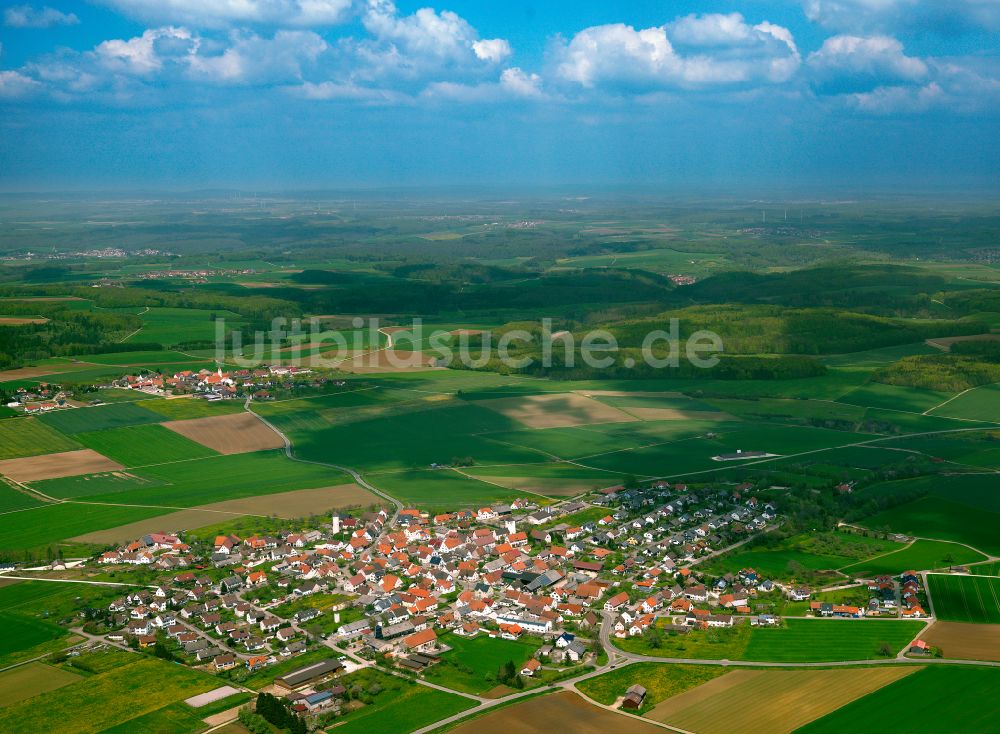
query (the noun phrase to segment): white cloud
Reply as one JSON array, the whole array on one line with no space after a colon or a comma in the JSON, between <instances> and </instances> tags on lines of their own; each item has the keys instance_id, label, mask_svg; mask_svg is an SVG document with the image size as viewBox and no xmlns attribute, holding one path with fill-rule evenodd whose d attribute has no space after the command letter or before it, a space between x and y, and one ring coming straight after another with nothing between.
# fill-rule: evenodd
<instances>
[{"instance_id":1,"label":"white cloud","mask_svg":"<svg viewBox=\"0 0 1000 734\"><path fill-rule=\"evenodd\" d=\"M20 5L7 8L4 12L4 25L8 27L21 28L49 28L61 25L74 25L79 23L79 19L74 13L64 13L47 6L37 9L27 5Z\"/></svg>"},{"instance_id":2,"label":"white cloud","mask_svg":"<svg viewBox=\"0 0 1000 734\"><path fill-rule=\"evenodd\" d=\"M329 48L326 42L314 32L283 30L276 32L271 39L243 32L235 32L231 34L229 46L220 54L192 54L186 59L189 69L189 77L205 81L227 84L258 84L302 80L303 66L316 62L319 56Z\"/></svg>"},{"instance_id":3,"label":"white cloud","mask_svg":"<svg viewBox=\"0 0 1000 734\"><path fill-rule=\"evenodd\" d=\"M897 39L886 36L873 36L867 37L840 35L826 39L821 48L808 57L807 64L815 80L822 85L833 85L835 89L842 84L875 87L900 81L915 82L925 78L928 73L928 65L921 59L905 55L903 46Z\"/></svg>"},{"instance_id":4,"label":"white cloud","mask_svg":"<svg viewBox=\"0 0 1000 734\"><path fill-rule=\"evenodd\" d=\"M949 32L977 27L992 30L1000 29L1000 0L801 0L806 14L812 21L836 30L867 33L880 30L898 30L904 28L918 28L923 32Z\"/></svg>"},{"instance_id":5,"label":"white cloud","mask_svg":"<svg viewBox=\"0 0 1000 734\"><path fill-rule=\"evenodd\" d=\"M314 27L335 25L347 21L350 16L351 0L98 0L126 15L142 21L157 24L181 24L194 27L205 27L216 28L245 24L287 27Z\"/></svg>"},{"instance_id":6,"label":"white cloud","mask_svg":"<svg viewBox=\"0 0 1000 734\"><path fill-rule=\"evenodd\" d=\"M489 39L476 41L472 43L472 48L477 58L482 60L496 63L504 60L510 56L512 52L511 47L506 39Z\"/></svg>"},{"instance_id":7,"label":"white cloud","mask_svg":"<svg viewBox=\"0 0 1000 734\"><path fill-rule=\"evenodd\" d=\"M0 99L17 99L25 97L38 90L42 86L39 82L17 71L0 71Z\"/></svg>"},{"instance_id":8,"label":"white cloud","mask_svg":"<svg viewBox=\"0 0 1000 734\"><path fill-rule=\"evenodd\" d=\"M148 29L140 36L125 40L115 39L102 42L94 50L94 55L102 65L118 72L145 75L160 71L164 64L164 59L158 51L156 43L162 39L169 39L191 43L194 40L189 30L183 28L167 27L166 28ZM195 50L198 44L194 42L192 46Z\"/></svg>"},{"instance_id":9,"label":"white cloud","mask_svg":"<svg viewBox=\"0 0 1000 734\"><path fill-rule=\"evenodd\" d=\"M792 76L800 64L800 57L789 29L766 22L751 26L738 13L687 16L667 25L638 30L623 23L590 27L578 33L568 42L558 42L555 48L556 74L561 79L588 87L616 85L654 89L668 87L703 87L761 82L784 82Z\"/></svg>"},{"instance_id":10,"label":"white cloud","mask_svg":"<svg viewBox=\"0 0 1000 734\"><path fill-rule=\"evenodd\" d=\"M538 74L524 72L520 67L511 67L502 72L500 78L500 87L515 96L529 98L540 98L544 95L541 88L542 80Z\"/></svg>"},{"instance_id":11,"label":"white cloud","mask_svg":"<svg viewBox=\"0 0 1000 734\"><path fill-rule=\"evenodd\" d=\"M372 38L348 44L364 67L357 70L360 75L371 77L393 75L415 79L441 77L442 73L456 74L483 73L511 55L510 44L504 39L480 39L477 31L463 18L451 11L438 12L431 8L422 8L410 15L400 15L392 0L368 0L362 15L362 23Z\"/></svg>"},{"instance_id":12,"label":"white cloud","mask_svg":"<svg viewBox=\"0 0 1000 734\"><path fill-rule=\"evenodd\" d=\"M848 102L861 111L877 115L924 112L945 100L945 92L938 83L932 82L923 86L887 86L879 87L871 91L849 95Z\"/></svg>"}]
</instances>

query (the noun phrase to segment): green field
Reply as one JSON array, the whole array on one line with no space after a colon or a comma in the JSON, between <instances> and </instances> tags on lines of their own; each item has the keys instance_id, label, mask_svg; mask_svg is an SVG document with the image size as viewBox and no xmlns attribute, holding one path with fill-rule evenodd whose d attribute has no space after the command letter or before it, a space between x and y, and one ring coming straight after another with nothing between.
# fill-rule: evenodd
<instances>
[{"instance_id":1,"label":"green field","mask_svg":"<svg viewBox=\"0 0 1000 734\"><path fill-rule=\"evenodd\" d=\"M153 307L141 315L143 326L141 330L129 337L129 342L153 342L163 344L168 346L184 342L214 340L216 335L216 326L215 319L224 319L227 330L246 322L237 314L223 310L214 311L198 309Z\"/></svg>"},{"instance_id":2,"label":"green field","mask_svg":"<svg viewBox=\"0 0 1000 734\"><path fill-rule=\"evenodd\" d=\"M30 698L0 710L0 731L20 731L24 721L30 721L33 730L57 734L93 734L130 722L188 697L211 690L219 685L218 680L210 675L149 657L133 655L132 661L105 672L85 678L60 689L58 695L48 696L44 705L40 706ZM135 728L125 727L119 731L143 731Z\"/></svg>"},{"instance_id":3,"label":"green field","mask_svg":"<svg viewBox=\"0 0 1000 734\"><path fill-rule=\"evenodd\" d=\"M929 390L878 383L873 382L857 388L838 398L838 402L868 407L920 413L931 409L949 399L952 394Z\"/></svg>"},{"instance_id":4,"label":"green field","mask_svg":"<svg viewBox=\"0 0 1000 734\"><path fill-rule=\"evenodd\" d=\"M827 620L785 619L783 628L754 628L742 658L746 660L787 662L864 660L881 658L880 647L883 642L888 643L894 655L913 639L924 626L922 622L885 620Z\"/></svg>"},{"instance_id":5,"label":"green field","mask_svg":"<svg viewBox=\"0 0 1000 734\"><path fill-rule=\"evenodd\" d=\"M408 504L439 509L453 509L478 507L485 504L526 496L523 493L470 478L449 469L408 471L367 475L368 479L376 486Z\"/></svg>"},{"instance_id":6,"label":"green field","mask_svg":"<svg viewBox=\"0 0 1000 734\"><path fill-rule=\"evenodd\" d=\"M0 460L80 449L80 444L49 427L46 423L34 418L18 418L16 419L0 421Z\"/></svg>"},{"instance_id":7,"label":"green field","mask_svg":"<svg viewBox=\"0 0 1000 734\"><path fill-rule=\"evenodd\" d=\"M45 424L68 435L105 429L162 422L163 417L135 403L117 403L106 405L53 412L45 415L40 418Z\"/></svg>"},{"instance_id":8,"label":"green field","mask_svg":"<svg viewBox=\"0 0 1000 734\"><path fill-rule=\"evenodd\" d=\"M181 399L159 400L147 400L142 403L142 407L161 416L163 421L185 420L222 415L240 412L243 410L243 403L238 400L226 400L210 402L202 399L185 398Z\"/></svg>"},{"instance_id":9,"label":"green field","mask_svg":"<svg viewBox=\"0 0 1000 734\"><path fill-rule=\"evenodd\" d=\"M33 486L52 497L67 498L85 497L90 501L178 507L190 507L232 499L341 484L347 481L347 476L331 468L291 461L282 452L276 450L244 454L221 455L134 470L129 477L117 477L110 473L78 476L37 482Z\"/></svg>"},{"instance_id":10,"label":"green field","mask_svg":"<svg viewBox=\"0 0 1000 734\"><path fill-rule=\"evenodd\" d=\"M85 446L127 467L145 466L207 457L218 455L215 451L182 436L160 425L153 424L123 427L75 434L75 439Z\"/></svg>"},{"instance_id":11,"label":"green field","mask_svg":"<svg viewBox=\"0 0 1000 734\"><path fill-rule=\"evenodd\" d=\"M962 565L980 560L985 560L985 556L964 546L949 542L925 540L920 539L906 548L881 557L845 566L839 570L856 578L867 578L882 574L897 575L907 570L925 570L948 567L950 565Z\"/></svg>"},{"instance_id":12,"label":"green field","mask_svg":"<svg viewBox=\"0 0 1000 734\"><path fill-rule=\"evenodd\" d=\"M22 512L0 515L0 551L16 551L38 549L65 539L93 531L111 528L163 514L165 510L154 507L123 507L106 505L54 504Z\"/></svg>"},{"instance_id":13,"label":"green field","mask_svg":"<svg viewBox=\"0 0 1000 734\"><path fill-rule=\"evenodd\" d=\"M5 632L0 638L0 668L57 648L62 645L49 645L67 636L66 630L49 622L9 612L0 612L0 626Z\"/></svg>"},{"instance_id":14,"label":"green field","mask_svg":"<svg viewBox=\"0 0 1000 734\"><path fill-rule=\"evenodd\" d=\"M930 574L927 579L935 615L939 619L947 621L1000 624L1000 578L993 576L961 576Z\"/></svg>"},{"instance_id":15,"label":"green field","mask_svg":"<svg viewBox=\"0 0 1000 734\"><path fill-rule=\"evenodd\" d=\"M916 621L801 619L788 618L780 627L768 628L754 627L744 624L728 628L711 628L707 630L693 630L682 636L664 634L660 647L651 647L645 639L637 638L615 639L613 643L627 651L657 657L743 660L773 662L823 662L876 659L884 657L880 654L881 643L888 643L894 655L916 636L924 624Z\"/></svg>"},{"instance_id":16,"label":"green field","mask_svg":"<svg viewBox=\"0 0 1000 734\"><path fill-rule=\"evenodd\" d=\"M994 385L988 385L974 389L931 411L932 415L991 422L996 423L1000 418L1000 386Z\"/></svg>"},{"instance_id":17,"label":"green field","mask_svg":"<svg viewBox=\"0 0 1000 734\"><path fill-rule=\"evenodd\" d=\"M640 712L648 709L660 702L704 683L728 672L725 667L714 665L670 665L643 662L630 665L578 683L576 687L590 698L604 705L611 705L632 685L639 684L647 689L647 695L643 702Z\"/></svg>"},{"instance_id":18,"label":"green field","mask_svg":"<svg viewBox=\"0 0 1000 734\"><path fill-rule=\"evenodd\" d=\"M837 569L844 565L855 561L902 548L902 543L849 533L818 533L799 535L784 539L775 546L754 547L748 550L739 549L735 552L723 555L702 566L706 572L721 575L727 572L735 573L744 568L752 568L765 577L780 578L789 576L796 565L812 571Z\"/></svg>"},{"instance_id":19,"label":"green field","mask_svg":"<svg viewBox=\"0 0 1000 734\"><path fill-rule=\"evenodd\" d=\"M797 730L795 734L840 734L857 728L859 722L881 721L896 712L905 712L919 702L920 729L930 732L1000 732L1000 709L997 704L996 692L1000 683L1000 669L960 666L930 666L925 669L905 677L851 703Z\"/></svg>"},{"instance_id":20,"label":"green field","mask_svg":"<svg viewBox=\"0 0 1000 734\"><path fill-rule=\"evenodd\" d=\"M39 506L44 503L39 500L13 488L5 483L0 482L0 514Z\"/></svg>"},{"instance_id":21,"label":"green field","mask_svg":"<svg viewBox=\"0 0 1000 734\"><path fill-rule=\"evenodd\" d=\"M168 365L178 363L188 363L192 361L191 356L179 352L167 350L160 350L156 351L119 352L104 354L86 355L81 357L79 361L103 365L124 366L147 365L151 366L162 365ZM142 341L138 338L133 341Z\"/></svg>"},{"instance_id":22,"label":"green field","mask_svg":"<svg viewBox=\"0 0 1000 734\"><path fill-rule=\"evenodd\" d=\"M43 694L78 681L80 676L65 669L55 667L39 662L31 662L0 673L0 709L28 698Z\"/></svg>"},{"instance_id":23,"label":"green field","mask_svg":"<svg viewBox=\"0 0 1000 734\"><path fill-rule=\"evenodd\" d=\"M493 639L481 634L471 639L450 634L439 639L441 643L452 648L440 656L441 662L429 668L424 677L428 680L452 689L479 695L484 694L499 685L496 680L497 670L508 661L513 662L517 671L541 645L541 641L535 638L525 638L516 641Z\"/></svg>"},{"instance_id":24,"label":"green field","mask_svg":"<svg viewBox=\"0 0 1000 734\"><path fill-rule=\"evenodd\" d=\"M990 490L994 477L986 474L968 474L959 476L925 478L876 485L864 490L869 493L894 492L908 490L927 491L931 494L862 519L859 524L878 530L887 528L896 532L928 538L937 538L965 543L989 553L1000 554L1000 538L995 529L1000 526L1000 510L997 493Z\"/></svg>"},{"instance_id":25,"label":"green field","mask_svg":"<svg viewBox=\"0 0 1000 734\"><path fill-rule=\"evenodd\" d=\"M376 681L381 689L373 703L349 714L335 729L340 734L405 734L426 725L473 707L474 701L379 673ZM350 686L358 674L354 673L341 680L345 686ZM361 680L368 684L367 676Z\"/></svg>"}]
</instances>

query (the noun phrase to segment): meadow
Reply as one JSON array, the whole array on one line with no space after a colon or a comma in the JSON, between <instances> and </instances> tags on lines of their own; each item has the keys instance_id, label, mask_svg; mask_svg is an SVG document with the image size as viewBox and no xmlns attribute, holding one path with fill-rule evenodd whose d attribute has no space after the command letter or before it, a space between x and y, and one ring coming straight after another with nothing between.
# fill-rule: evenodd
<instances>
[{"instance_id":1,"label":"meadow","mask_svg":"<svg viewBox=\"0 0 1000 734\"><path fill-rule=\"evenodd\" d=\"M639 684L647 689L647 695L639 712L646 711L662 701L705 683L726 673L726 668L714 665L670 665L644 662L629 665L577 683L575 687L592 699L604 705L611 705L632 685Z\"/></svg>"},{"instance_id":2,"label":"meadow","mask_svg":"<svg viewBox=\"0 0 1000 734\"><path fill-rule=\"evenodd\" d=\"M888 712L905 712L919 700L920 726L927 731L940 731L995 732L997 728L996 690L1000 683L1000 669L965 666L930 666L880 689L796 730L796 734L839 734L857 727L858 723L884 720Z\"/></svg>"},{"instance_id":3,"label":"meadow","mask_svg":"<svg viewBox=\"0 0 1000 734\"><path fill-rule=\"evenodd\" d=\"M0 673L0 709L28 698L47 693L79 680L80 676L66 670L47 665L40 662L32 662Z\"/></svg>"},{"instance_id":4,"label":"meadow","mask_svg":"<svg viewBox=\"0 0 1000 734\"><path fill-rule=\"evenodd\" d=\"M375 486L410 505L443 510L465 507L477 507L499 501L507 501L519 497L524 497L525 493L472 478L449 469L424 470L371 474L367 477Z\"/></svg>"},{"instance_id":5,"label":"meadow","mask_svg":"<svg viewBox=\"0 0 1000 734\"><path fill-rule=\"evenodd\" d=\"M985 560L985 556L967 547L954 543L920 539L905 548L880 557L845 566L839 570L854 578L870 578L880 574L897 575L907 570L925 570L943 568L953 565L961 565L981 560Z\"/></svg>"},{"instance_id":6,"label":"meadow","mask_svg":"<svg viewBox=\"0 0 1000 734\"><path fill-rule=\"evenodd\" d=\"M375 695L372 703L346 715L336 727L337 734L366 734L373 732L388 734L403 734L472 707L476 704L469 699L446 693L387 675L378 671L360 671L344 677L341 682L349 687L356 683L372 691L372 684L377 682L379 692Z\"/></svg>"},{"instance_id":7,"label":"meadow","mask_svg":"<svg viewBox=\"0 0 1000 734\"><path fill-rule=\"evenodd\" d=\"M108 671L91 676L61 688L58 695L48 697L45 706L38 706L30 698L0 710L0 731L17 731L23 721L30 720L36 730L60 734L93 734L134 720L170 704L217 687L217 679L207 674L145 656L134 655L132 661Z\"/></svg>"},{"instance_id":8,"label":"meadow","mask_svg":"<svg viewBox=\"0 0 1000 734\"><path fill-rule=\"evenodd\" d=\"M927 581L936 617L945 621L1000 624L1000 578L993 576L960 576L936 574L928 574Z\"/></svg>"},{"instance_id":9,"label":"meadow","mask_svg":"<svg viewBox=\"0 0 1000 734\"><path fill-rule=\"evenodd\" d=\"M424 676L428 680L452 689L479 695L485 694L500 685L496 679L497 670L508 661L513 662L517 671L531 657L541 644L541 640L534 638L525 638L515 641L500 639L491 639L483 634L470 639L450 634L440 638L440 643L452 648L440 656L441 662L428 668Z\"/></svg>"},{"instance_id":10,"label":"meadow","mask_svg":"<svg viewBox=\"0 0 1000 734\"><path fill-rule=\"evenodd\" d=\"M960 395L946 404L937 407L930 411L932 415L996 423L1000 414L1000 386L994 385L985 385Z\"/></svg>"},{"instance_id":11,"label":"meadow","mask_svg":"<svg viewBox=\"0 0 1000 734\"><path fill-rule=\"evenodd\" d=\"M991 554L1000 554L1000 538L995 529L1000 526L1000 513L971 505L933 497L924 497L865 518L859 523L873 529L885 529L925 538L939 538L967 544ZM963 563L983 559L965 553L962 560L954 563Z\"/></svg>"},{"instance_id":12,"label":"meadow","mask_svg":"<svg viewBox=\"0 0 1000 734\"><path fill-rule=\"evenodd\" d=\"M35 507L43 504L42 501L17 490L3 482L0 482L0 514Z\"/></svg>"}]
</instances>

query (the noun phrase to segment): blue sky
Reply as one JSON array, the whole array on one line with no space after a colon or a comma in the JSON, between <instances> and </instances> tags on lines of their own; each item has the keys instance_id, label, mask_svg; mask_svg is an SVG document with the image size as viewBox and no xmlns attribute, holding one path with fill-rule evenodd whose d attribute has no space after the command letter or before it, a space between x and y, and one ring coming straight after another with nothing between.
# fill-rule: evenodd
<instances>
[{"instance_id":1,"label":"blue sky","mask_svg":"<svg viewBox=\"0 0 1000 734\"><path fill-rule=\"evenodd\" d=\"M744 189L836 186L864 190L996 185L1000 151L1000 0L818 0L629 2L485 0L431 4L385 0L49 0L0 3L0 188L7 190L241 187L267 189L442 185L478 187L580 184Z\"/></svg>"}]
</instances>

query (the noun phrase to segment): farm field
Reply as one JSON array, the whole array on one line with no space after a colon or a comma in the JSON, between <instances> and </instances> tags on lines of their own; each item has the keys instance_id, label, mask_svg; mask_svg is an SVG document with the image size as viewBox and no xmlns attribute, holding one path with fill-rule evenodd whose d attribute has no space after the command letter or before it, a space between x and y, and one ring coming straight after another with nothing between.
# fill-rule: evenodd
<instances>
[{"instance_id":1,"label":"farm field","mask_svg":"<svg viewBox=\"0 0 1000 734\"><path fill-rule=\"evenodd\" d=\"M960 395L953 400L930 411L932 415L996 423L1000 414L1000 386L994 385L985 385Z\"/></svg>"},{"instance_id":2,"label":"farm field","mask_svg":"<svg viewBox=\"0 0 1000 734\"><path fill-rule=\"evenodd\" d=\"M915 668L882 666L861 671L852 669L830 670L736 670L661 702L645 714L650 719L701 734L725 734L732 731L732 721L726 716L719 716L719 711L740 711L740 730L752 734L788 734L803 725L834 711L848 703L916 672Z\"/></svg>"},{"instance_id":3,"label":"farm field","mask_svg":"<svg viewBox=\"0 0 1000 734\"><path fill-rule=\"evenodd\" d=\"M17 731L21 721L30 720L37 731L71 734L93 734L130 721L175 702L218 686L217 679L209 675L148 657L135 655L133 660L105 672L84 678L61 688L58 696L49 697L45 706L38 707L30 698L0 710L0 731ZM155 686L148 685L151 680L157 681Z\"/></svg>"},{"instance_id":4,"label":"farm field","mask_svg":"<svg viewBox=\"0 0 1000 734\"><path fill-rule=\"evenodd\" d=\"M133 470L126 477L107 473L38 483L35 488L51 496L63 498L87 497L87 501L154 505L172 508L188 508L226 500L341 484L347 476L332 468L291 461L277 450L244 454L214 456Z\"/></svg>"},{"instance_id":5,"label":"farm field","mask_svg":"<svg viewBox=\"0 0 1000 734\"><path fill-rule=\"evenodd\" d=\"M742 659L760 661L793 662L855 660L877 659L881 657L879 649L882 642L887 642L895 654L914 638L924 626L923 622L884 620L827 620L785 619L783 628L755 628L750 636Z\"/></svg>"},{"instance_id":6,"label":"farm field","mask_svg":"<svg viewBox=\"0 0 1000 734\"><path fill-rule=\"evenodd\" d=\"M653 648L639 638L615 639L614 644L627 651L656 657L742 660L772 662L824 662L877 659L885 657L880 652L881 643L888 643L894 655L916 636L924 625L916 621L880 620L842 620L785 618L782 627L764 628L743 624L728 628L693 631L681 636L664 635L659 648Z\"/></svg>"},{"instance_id":7,"label":"farm field","mask_svg":"<svg viewBox=\"0 0 1000 734\"><path fill-rule=\"evenodd\" d=\"M3 482L0 482L0 514L39 506L43 504L42 501L29 495L14 489Z\"/></svg>"},{"instance_id":8,"label":"farm field","mask_svg":"<svg viewBox=\"0 0 1000 734\"><path fill-rule=\"evenodd\" d=\"M618 474L585 469L576 465L560 463L548 463L532 465L514 465L506 467L475 467L463 471L470 476L481 480L513 489L555 497L573 496L588 491L619 484L621 478Z\"/></svg>"},{"instance_id":9,"label":"farm field","mask_svg":"<svg viewBox=\"0 0 1000 734\"><path fill-rule=\"evenodd\" d=\"M1000 625L959 622L936 621L921 637L930 645L940 650L943 657L964 660L978 660L1000 662Z\"/></svg>"},{"instance_id":10,"label":"farm field","mask_svg":"<svg viewBox=\"0 0 1000 734\"><path fill-rule=\"evenodd\" d=\"M25 699L50 692L80 680L80 676L64 669L55 667L39 662L33 662L0 673L0 709Z\"/></svg>"},{"instance_id":11,"label":"farm field","mask_svg":"<svg viewBox=\"0 0 1000 734\"><path fill-rule=\"evenodd\" d=\"M161 425L153 424L132 426L75 434L76 440L91 449L126 467L144 466L213 456L216 452L177 433Z\"/></svg>"},{"instance_id":12,"label":"farm field","mask_svg":"<svg viewBox=\"0 0 1000 734\"><path fill-rule=\"evenodd\" d=\"M338 734L368 734L375 732L390 734L404 734L440 719L473 707L475 703L469 699L392 678L380 673L377 679L383 689L374 705L364 707L348 715L336 728ZM348 686L356 673L342 679Z\"/></svg>"},{"instance_id":13,"label":"farm field","mask_svg":"<svg viewBox=\"0 0 1000 734\"><path fill-rule=\"evenodd\" d=\"M1000 624L1000 577L928 574L927 581L936 618L944 621Z\"/></svg>"},{"instance_id":14,"label":"farm field","mask_svg":"<svg viewBox=\"0 0 1000 734\"><path fill-rule=\"evenodd\" d=\"M73 450L81 447L76 441L58 432L36 418L16 418L18 419L0 421L0 460L4 460Z\"/></svg>"},{"instance_id":15,"label":"farm field","mask_svg":"<svg viewBox=\"0 0 1000 734\"><path fill-rule=\"evenodd\" d=\"M407 471L368 475L373 485L399 499L406 504L443 510L464 507L476 507L491 503L525 496L525 493L475 479L449 469Z\"/></svg>"},{"instance_id":16,"label":"farm field","mask_svg":"<svg viewBox=\"0 0 1000 734\"><path fill-rule=\"evenodd\" d=\"M69 638L67 631L54 624L35 618L0 610L0 623L5 631L4 635L0 638L0 668L64 647Z\"/></svg>"},{"instance_id":17,"label":"farm field","mask_svg":"<svg viewBox=\"0 0 1000 734\"><path fill-rule=\"evenodd\" d=\"M984 555L964 546L950 542L920 539L905 548L880 557L841 567L841 571L855 578L868 578L882 574L897 575L906 570L927 570L946 567L950 565L961 565L985 559Z\"/></svg>"},{"instance_id":18,"label":"farm field","mask_svg":"<svg viewBox=\"0 0 1000 734\"><path fill-rule=\"evenodd\" d=\"M39 419L48 426L68 435L105 429L136 425L156 423L163 421L161 416L137 403L115 403L106 405L57 411L43 415Z\"/></svg>"},{"instance_id":19,"label":"farm field","mask_svg":"<svg viewBox=\"0 0 1000 734\"><path fill-rule=\"evenodd\" d=\"M878 383L870 383L853 390L839 397L838 402L867 407L906 411L921 413L931 409L952 397L950 393Z\"/></svg>"},{"instance_id":20,"label":"farm field","mask_svg":"<svg viewBox=\"0 0 1000 734\"><path fill-rule=\"evenodd\" d=\"M86 355L80 358L80 362L91 364L122 366L128 366L147 365L151 366L187 363L192 361L192 357L181 352L166 350L153 351L117 352L113 353Z\"/></svg>"},{"instance_id":21,"label":"farm field","mask_svg":"<svg viewBox=\"0 0 1000 734\"><path fill-rule=\"evenodd\" d=\"M216 452L227 455L281 448L285 445L281 437L251 413L245 412L219 416L163 423L164 427Z\"/></svg>"},{"instance_id":22,"label":"farm field","mask_svg":"<svg viewBox=\"0 0 1000 734\"><path fill-rule=\"evenodd\" d=\"M663 730L653 724L634 719L627 719L618 714L594 706L571 692L558 692L535 697L521 703L516 703L459 725L451 730L457 734L509 734L514 731L520 734L551 734L555 732L572 732L576 734L622 734L627 731L631 734L660 734Z\"/></svg>"},{"instance_id":23,"label":"farm field","mask_svg":"<svg viewBox=\"0 0 1000 734\"><path fill-rule=\"evenodd\" d=\"M141 519L164 514L164 510L159 508L91 505L64 503L41 506L22 512L0 515L0 551L10 552L43 548L79 534L118 526Z\"/></svg>"},{"instance_id":24,"label":"farm field","mask_svg":"<svg viewBox=\"0 0 1000 734\"><path fill-rule=\"evenodd\" d=\"M158 399L142 401L142 407L161 416L163 421L175 421L209 417L243 412L243 404L239 401L230 400L209 402L205 400L190 398L176 398L163 400Z\"/></svg>"},{"instance_id":25,"label":"farm field","mask_svg":"<svg viewBox=\"0 0 1000 734\"><path fill-rule=\"evenodd\" d=\"M0 461L0 473L17 482L23 483L54 479L98 472L112 472L125 468L121 465L90 449L79 449L72 451L19 458Z\"/></svg>"},{"instance_id":26,"label":"farm field","mask_svg":"<svg viewBox=\"0 0 1000 734\"><path fill-rule=\"evenodd\" d=\"M517 670L531 657L541 644L541 640L529 638L516 641L490 638L482 634L470 639L450 634L441 638L441 643L452 648L440 656L441 662L429 668L424 677L430 681L457 690L480 695L485 694L500 685L495 680L497 670L508 661L513 662Z\"/></svg>"},{"instance_id":27,"label":"farm field","mask_svg":"<svg viewBox=\"0 0 1000 734\"><path fill-rule=\"evenodd\" d=\"M996 732L998 711L995 694L1000 682L1000 669L959 666L930 666L888 685L798 729L798 734L839 734L856 726L858 722L877 720L889 711L904 711L916 701L920 701L921 727L929 731L942 731Z\"/></svg>"},{"instance_id":28,"label":"farm field","mask_svg":"<svg viewBox=\"0 0 1000 734\"><path fill-rule=\"evenodd\" d=\"M382 502L379 498L354 483L334 486L264 495L208 504L165 514L115 527L81 534L69 539L76 542L96 544L122 543L151 532L174 532L197 529L247 515L270 516L292 519L320 514L333 510L340 510L357 507L366 507Z\"/></svg>"},{"instance_id":29,"label":"farm field","mask_svg":"<svg viewBox=\"0 0 1000 734\"><path fill-rule=\"evenodd\" d=\"M550 394L480 400L475 404L495 411L530 428L544 428L563 427L604 423L630 422L638 419L635 416L611 406L579 394L567 393Z\"/></svg>"},{"instance_id":30,"label":"farm field","mask_svg":"<svg viewBox=\"0 0 1000 734\"><path fill-rule=\"evenodd\" d=\"M700 567L712 573L738 572L741 568L752 568L765 577L786 577L790 574L789 564L797 564L808 570L832 570L857 560L897 550L905 546L901 543L850 533L800 534L782 541L775 547L763 547L746 550L740 549L735 552L721 556Z\"/></svg>"},{"instance_id":31,"label":"farm field","mask_svg":"<svg viewBox=\"0 0 1000 734\"><path fill-rule=\"evenodd\" d=\"M612 705L631 685L638 684L647 689L647 695L639 712L647 711L660 702L699 686L727 673L726 669L720 666L710 665L661 664L644 662L629 665L577 683L575 687L592 699L604 705Z\"/></svg>"},{"instance_id":32,"label":"farm field","mask_svg":"<svg viewBox=\"0 0 1000 734\"><path fill-rule=\"evenodd\" d=\"M197 309L152 307L141 316L144 325L140 331L129 337L129 342L157 342L168 346L189 341L210 341L215 339L216 333L215 319L224 319L228 328L233 328L246 321L237 314L223 310L213 311Z\"/></svg>"}]
</instances>

